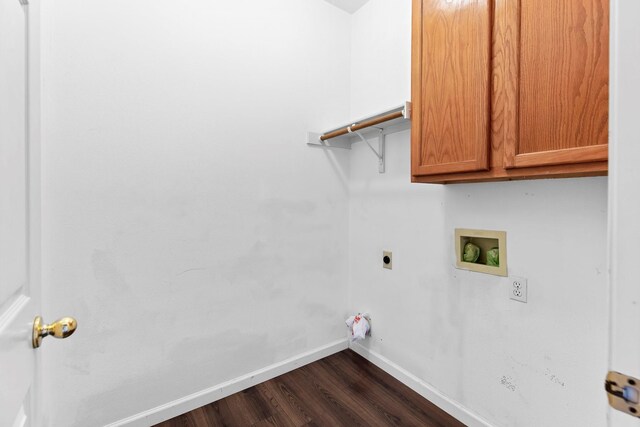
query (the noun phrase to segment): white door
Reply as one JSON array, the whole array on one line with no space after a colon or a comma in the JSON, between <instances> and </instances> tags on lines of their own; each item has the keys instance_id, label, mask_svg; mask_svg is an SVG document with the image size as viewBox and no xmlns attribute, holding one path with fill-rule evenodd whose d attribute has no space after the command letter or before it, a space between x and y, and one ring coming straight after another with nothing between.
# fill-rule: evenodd
<instances>
[{"instance_id":1,"label":"white door","mask_svg":"<svg viewBox=\"0 0 640 427\"><path fill-rule=\"evenodd\" d=\"M38 25L36 5L27 5L18 0L0 0L0 427L40 426L37 416L38 387L37 380L38 350L32 349L31 328L34 318L40 311L38 203L39 197L38 127L39 93L37 29Z\"/></svg>"},{"instance_id":2,"label":"white door","mask_svg":"<svg viewBox=\"0 0 640 427\"><path fill-rule=\"evenodd\" d=\"M609 199L611 294L611 314L610 369L640 379L640 24L640 1L612 0L611 27L611 67L610 150ZM619 411L610 410L609 425L613 427L640 426L640 420Z\"/></svg>"}]
</instances>

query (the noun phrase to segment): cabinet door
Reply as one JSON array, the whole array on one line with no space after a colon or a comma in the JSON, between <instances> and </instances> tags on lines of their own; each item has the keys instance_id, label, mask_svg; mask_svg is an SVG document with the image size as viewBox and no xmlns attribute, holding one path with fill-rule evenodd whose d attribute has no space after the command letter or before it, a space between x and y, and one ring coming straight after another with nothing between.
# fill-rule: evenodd
<instances>
[{"instance_id":1,"label":"cabinet door","mask_svg":"<svg viewBox=\"0 0 640 427\"><path fill-rule=\"evenodd\" d=\"M509 119L514 133L505 138L504 168L510 168L583 163L608 160L608 82L609 38L609 0L499 0L499 4L510 3L507 8L509 25L505 36L511 39L510 45L515 46L513 60L516 65L511 70L516 72L504 77L518 83L505 85L515 92L505 98L516 104L505 106L504 111L514 114Z\"/></svg>"},{"instance_id":2,"label":"cabinet door","mask_svg":"<svg viewBox=\"0 0 640 427\"><path fill-rule=\"evenodd\" d=\"M412 55L412 172L414 176L487 170L489 165L488 158L490 143L490 66L492 19L492 0L413 0Z\"/></svg>"}]
</instances>

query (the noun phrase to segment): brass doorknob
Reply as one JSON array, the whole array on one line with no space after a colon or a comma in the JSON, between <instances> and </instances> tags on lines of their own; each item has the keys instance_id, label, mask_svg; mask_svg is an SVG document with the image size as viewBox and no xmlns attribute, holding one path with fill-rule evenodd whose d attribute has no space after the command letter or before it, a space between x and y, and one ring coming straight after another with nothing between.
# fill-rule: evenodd
<instances>
[{"instance_id":1,"label":"brass doorknob","mask_svg":"<svg viewBox=\"0 0 640 427\"><path fill-rule=\"evenodd\" d=\"M39 348L44 337L51 336L63 339L68 337L74 333L77 327L77 321L71 317L65 317L57 320L50 324L43 324L41 316L37 316L34 320L33 327L32 342L33 348Z\"/></svg>"}]
</instances>

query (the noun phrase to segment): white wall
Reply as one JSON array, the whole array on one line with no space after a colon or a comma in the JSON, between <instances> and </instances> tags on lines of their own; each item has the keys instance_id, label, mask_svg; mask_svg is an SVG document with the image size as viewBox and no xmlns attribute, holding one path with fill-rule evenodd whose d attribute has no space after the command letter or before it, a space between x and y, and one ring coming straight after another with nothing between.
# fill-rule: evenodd
<instances>
[{"instance_id":1,"label":"white wall","mask_svg":"<svg viewBox=\"0 0 640 427\"><path fill-rule=\"evenodd\" d=\"M118 0L58 0L43 3L43 277L46 320L69 314L78 318L80 328L70 340L44 343L49 426L99 426L160 405L343 338L346 311L348 182L348 153L324 153L303 144L308 130L320 130L343 121L349 112L349 15L321 0L220 1Z\"/></svg>"},{"instance_id":2,"label":"white wall","mask_svg":"<svg viewBox=\"0 0 640 427\"><path fill-rule=\"evenodd\" d=\"M365 346L421 379L496 426L603 425L605 408L601 382L606 368L606 178L438 186L409 184L409 132L387 137L387 174L379 175L373 155L359 143L350 154L309 149L303 143L306 130L318 130L402 103L410 97L410 1L371 0L351 17L321 0L288 0L178 3L166 0L104 1L59 0L43 4L43 271L45 318L74 315L79 319L79 331L66 342L46 342L47 396L56 396L48 410L50 426L103 425L344 338L342 319L348 311L365 310L373 315L373 336ZM500 229L508 232L509 271L529 279L529 303L525 305L506 299L506 279L459 271L453 267L453 229L457 227ZM394 270L381 269L382 249L394 252Z\"/></svg>"},{"instance_id":3,"label":"white wall","mask_svg":"<svg viewBox=\"0 0 640 427\"><path fill-rule=\"evenodd\" d=\"M363 345L467 408L471 412L495 426L605 426L606 402L601 386L607 367L606 201L607 178L589 178L438 186L410 183L409 131L387 138L387 173L379 176L374 158L365 146L357 143L351 155L351 189L349 235L350 289L349 304L352 310L371 312L373 336ZM352 16L352 116L356 117L384 109L410 99L410 1L371 0ZM507 279L454 269L453 231L455 227L507 230L508 268L511 274L528 278L529 301L526 305L507 299ZM393 250L393 270L382 270L382 250Z\"/></svg>"}]
</instances>

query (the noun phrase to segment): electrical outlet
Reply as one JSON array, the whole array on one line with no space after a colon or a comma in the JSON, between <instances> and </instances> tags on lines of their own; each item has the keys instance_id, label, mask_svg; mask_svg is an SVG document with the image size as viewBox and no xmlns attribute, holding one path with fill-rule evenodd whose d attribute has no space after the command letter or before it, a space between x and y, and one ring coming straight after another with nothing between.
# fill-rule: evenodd
<instances>
[{"instance_id":1,"label":"electrical outlet","mask_svg":"<svg viewBox=\"0 0 640 427\"><path fill-rule=\"evenodd\" d=\"M522 302L527 303L527 278L516 277L512 276L513 277L509 277L509 297L513 300Z\"/></svg>"},{"instance_id":2,"label":"electrical outlet","mask_svg":"<svg viewBox=\"0 0 640 427\"><path fill-rule=\"evenodd\" d=\"M390 269L392 269L392 252L390 251L383 251L383 268Z\"/></svg>"}]
</instances>

